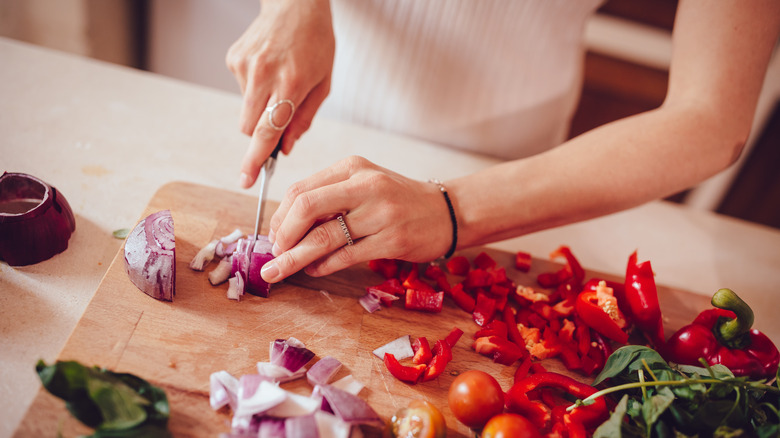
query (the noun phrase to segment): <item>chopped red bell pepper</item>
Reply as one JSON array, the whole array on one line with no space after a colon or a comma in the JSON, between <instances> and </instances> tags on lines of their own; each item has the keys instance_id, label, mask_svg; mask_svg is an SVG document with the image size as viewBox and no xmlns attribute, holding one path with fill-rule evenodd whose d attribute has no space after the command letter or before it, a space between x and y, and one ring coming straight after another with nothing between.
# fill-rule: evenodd
<instances>
[{"instance_id":1,"label":"chopped red bell pepper","mask_svg":"<svg viewBox=\"0 0 780 438\"><path fill-rule=\"evenodd\" d=\"M482 269L474 269L469 271L466 278L463 282L463 286L465 290L469 291L473 291L480 288L485 288L490 287L493 283L493 278L491 274L487 271Z\"/></svg>"},{"instance_id":2,"label":"chopped red bell pepper","mask_svg":"<svg viewBox=\"0 0 780 438\"><path fill-rule=\"evenodd\" d=\"M443 305L443 298L444 292L434 292L423 290L407 289L405 299L405 308L409 310L418 310L430 312L441 312Z\"/></svg>"},{"instance_id":3,"label":"chopped red bell pepper","mask_svg":"<svg viewBox=\"0 0 780 438\"><path fill-rule=\"evenodd\" d=\"M577 381L567 376L551 372L546 372L531 375L515 383L506 393L505 404L509 411L523 415L540 428L549 427L552 420L552 409L541 402L531 401L528 396L528 392L545 387L557 388L577 398L582 399L594 394L597 390L591 386ZM609 414L604 397L598 397L592 404L576 407L568 414L572 420L582 424L587 428L593 428L599 425L608 418Z\"/></svg>"},{"instance_id":4,"label":"chopped red bell pepper","mask_svg":"<svg viewBox=\"0 0 780 438\"><path fill-rule=\"evenodd\" d=\"M502 313L503 321L507 329L507 336L509 340L513 342L519 347L523 349L525 348L525 342L517 326L516 318L512 308L509 306L505 306Z\"/></svg>"},{"instance_id":5,"label":"chopped red bell pepper","mask_svg":"<svg viewBox=\"0 0 780 438\"><path fill-rule=\"evenodd\" d=\"M504 338L497 336L486 336L475 339L472 348L478 353L492 358L494 362L506 365L510 365L525 356L525 352L512 342Z\"/></svg>"},{"instance_id":6,"label":"chopped red bell pepper","mask_svg":"<svg viewBox=\"0 0 780 438\"><path fill-rule=\"evenodd\" d=\"M470 264L468 260L465 256L458 256L450 258L446 263L446 266L449 272L454 275L459 275L463 276L467 274L470 269Z\"/></svg>"},{"instance_id":7,"label":"chopped red bell pepper","mask_svg":"<svg viewBox=\"0 0 780 438\"><path fill-rule=\"evenodd\" d=\"M476 303L475 299L470 295L464 291L461 283L458 283L451 287L450 293L451 297L460 308L469 313L473 313L475 309Z\"/></svg>"},{"instance_id":8,"label":"chopped red bell pepper","mask_svg":"<svg viewBox=\"0 0 780 438\"><path fill-rule=\"evenodd\" d=\"M680 364L699 365L698 358L703 358L711 365L719 363L727 367L737 376L749 376L755 379L770 379L777 374L780 355L777 348L767 336L759 331L751 328L754 319L752 309L730 289L721 289L713 295L712 303L716 308L702 311L691 324L682 328L670 337L664 350L666 359Z\"/></svg>"},{"instance_id":9,"label":"chopped red bell pepper","mask_svg":"<svg viewBox=\"0 0 780 438\"><path fill-rule=\"evenodd\" d=\"M490 269L496 266L496 262L491 256L484 252L480 252L475 258L473 263L475 267L479 269L486 270Z\"/></svg>"},{"instance_id":10,"label":"chopped red bell pepper","mask_svg":"<svg viewBox=\"0 0 780 438\"><path fill-rule=\"evenodd\" d=\"M419 278L419 274L416 265L408 274L404 280L402 286L407 289L411 289L428 292L435 293L436 291L433 287L424 281Z\"/></svg>"},{"instance_id":11,"label":"chopped red bell pepper","mask_svg":"<svg viewBox=\"0 0 780 438\"><path fill-rule=\"evenodd\" d=\"M377 259L371 260L368 263L369 268L373 271L381 274L387 279L393 278L397 277L399 270L399 262L394 259Z\"/></svg>"},{"instance_id":12,"label":"chopped red bell pepper","mask_svg":"<svg viewBox=\"0 0 780 438\"><path fill-rule=\"evenodd\" d=\"M529 253L518 251L515 257L515 268L520 271L525 272L529 272L531 267L532 259L531 255Z\"/></svg>"},{"instance_id":13,"label":"chopped red bell pepper","mask_svg":"<svg viewBox=\"0 0 780 438\"><path fill-rule=\"evenodd\" d=\"M550 258L553 259L560 257L565 257L567 261L563 268L558 271L539 274L536 281L544 288L554 288L572 279L575 284L581 285L586 273L576 258L568 247L562 245L550 254Z\"/></svg>"},{"instance_id":14,"label":"chopped red bell pepper","mask_svg":"<svg viewBox=\"0 0 780 438\"><path fill-rule=\"evenodd\" d=\"M440 340L435 343L433 350L434 354L433 358L423 373L421 381L429 381L437 377L442 374L447 365L452 359L452 355L451 348L447 342Z\"/></svg>"},{"instance_id":15,"label":"chopped red bell pepper","mask_svg":"<svg viewBox=\"0 0 780 438\"><path fill-rule=\"evenodd\" d=\"M450 332L445 339L445 340L452 349L463 334L462 330L456 327L450 331Z\"/></svg>"},{"instance_id":16,"label":"chopped red bell pepper","mask_svg":"<svg viewBox=\"0 0 780 438\"><path fill-rule=\"evenodd\" d=\"M431 360L433 356L428 342L425 337L418 337L412 345L412 349L415 354L412 359L412 362L417 365L422 364L427 365Z\"/></svg>"},{"instance_id":17,"label":"chopped red bell pepper","mask_svg":"<svg viewBox=\"0 0 780 438\"><path fill-rule=\"evenodd\" d=\"M635 251L629 258L625 280L626 314L643 333L648 336L649 340L660 350L664 344L664 334L662 318L654 276L650 262L647 261L637 264L637 252Z\"/></svg>"},{"instance_id":18,"label":"chopped red bell pepper","mask_svg":"<svg viewBox=\"0 0 780 438\"><path fill-rule=\"evenodd\" d=\"M612 293L612 289L607 287L606 282L602 281L595 291L584 290L580 293L576 303L576 310L578 315L587 326L610 339L622 344L626 344L628 340L628 333L622 329L628 325L622 313L618 307L617 300Z\"/></svg>"},{"instance_id":19,"label":"chopped red bell pepper","mask_svg":"<svg viewBox=\"0 0 780 438\"><path fill-rule=\"evenodd\" d=\"M486 294L481 291L476 294L477 296L475 308L472 314L473 319L479 326L483 326L492 320L494 314L496 309L496 300L487 296Z\"/></svg>"},{"instance_id":20,"label":"chopped red bell pepper","mask_svg":"<svg viewBox=\"0 0 780 438\"><path fill-rule=\"evenodd\" d=\"M384 360L387 369L393 376L399 380L410 383L416 383L426 368L426 364L422 364L411 366L407 366L401 365L392 353L385 353Z\"/></svg>"},{"instance_id":21,"label":"chopped red bell pepper","mask_svg":"<svg viewBox=\"0 0 780 438\"><path fill-rule=\"evenodd\" d=\"M386 280L382 283L378 285L372 286L366 289L370 292L369 288L370 289L375 289L398 296L401 296L405 294L405 288L401 284L400 280L396 278L391 278Z\"/></svg>"},{"instance_id":22,"label":"chopped red bell pepper","mask_svg":"<svg viewBox=\"0 0 780 438\"><path fill-rule=\"evenodd\" d=\"M437 265L432 263L427 265L424 272L424 276L429 279L435 281L442 277L446 277L446 275L442 269Z\"/></svg>"},{"instance_id":23,"label":"chopped red bell pepper","mask_svg":"<svg viewBox=\"0 0 780 438\"><path fill-rule=\"evenodd\" d=\"M529 306L532 311L543 317L546 321L551 321L557 318L556 312L554 312L552 307L548 304L542 301L533 303Z\"/></svg>"},{"instance_id":24,"label":"chopped red bell pepper","mask_svg":"<svg viewBox=\"0 0 780 438\"><path fill-rule=\"evenodd\" d=\"M513 383L516 383L521 380L525 378L529 373L531 369L532 363L532 359L529 354L518 367L516 371L515 371Z\"/></svg>"},{"instance_id":25,"label":"chopped red bell pepper","mask_svg":"<svg viewBox=\"0 0 780 438\"><path fill-rule=\"evenodd\" d=\"M477 338L487 336L498 336L503 338L507 338L507 332L508 328L506 324L501 320L493 320L481 329L475 333L474 338Z\"/></svg>"}]
</instances>

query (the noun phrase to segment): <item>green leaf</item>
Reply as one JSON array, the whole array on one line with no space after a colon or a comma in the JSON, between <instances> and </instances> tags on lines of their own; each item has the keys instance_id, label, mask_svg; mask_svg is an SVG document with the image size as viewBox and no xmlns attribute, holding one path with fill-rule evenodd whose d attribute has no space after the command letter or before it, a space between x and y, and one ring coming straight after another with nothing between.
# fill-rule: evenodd
<instances>
[{"instance_id":1,"label":"green leaf","mask_svg":"<svg viewBox=\"0 0 780 438\"><path fill-rule=\"evenodd\" d=\"M111 430L123 430L132 428L144 422L147 417L145 407L149 402L128 386L115 379L106 379L99 376L95 376L86 383L91 398L99 408L103 418L100 429Z\"/></svg>"},{"instance_id":2,"label":"green leaf","mask_svg":"<svg viewBox=\"0 0 780 438\"><path fill-rule=\"evenodd\" d=\"M594 380L593 385L595 386L604 381L605 379L615 377L623 373L629 373L634 372L644 367L642 360L646 362L651 369L665 370L669 368L665 360L654 350L645 346L633 345L629 345L620 348L611 354L607 360L605 365L601 372Z\"/></svg>"},{"instance_id":3,"label":"green leaf","mask_svg":"<svg viewBox=\"0 0 780 438\"><path fill-rule=\"evenodd\" d=\"M628 399L628 395L624 395L619 402L610 416L610 418L600 425L595 431L592 438L621 438L622 436L621 429L627 409Z\"/></svg>"},{"instance_id":4,"label":"green leaf","mask_svg":"<svg viewBox=\"0 0 780 438\"><path fill-rule=\"evenodd\" d=\"M645 402L642 407L642 413L645 424L648 429L651 429L654 424L658 419L667 409L675 399L674 393L667 387L663 387L659 389L657 394L650 397Z\"/></svg>"},{"instance_id":5,"label":"green leaf","mask_svg":"<svg viewBox=\"0 0 780 438\"><path fill-rule=\"evenodd\" d=\"M129 234L131 230L128 228L123 228L112 231L112 235L113 237L119 239L125 239Z\"/></svg>"}]
</instances>

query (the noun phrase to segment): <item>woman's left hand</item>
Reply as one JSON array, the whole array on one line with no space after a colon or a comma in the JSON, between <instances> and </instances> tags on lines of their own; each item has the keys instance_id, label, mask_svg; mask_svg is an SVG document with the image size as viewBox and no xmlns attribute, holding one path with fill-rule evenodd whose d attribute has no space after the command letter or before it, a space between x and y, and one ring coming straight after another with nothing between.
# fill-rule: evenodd
<instances>
[{"instance_id":1,"label":"woman's left hand","mask_svg":"<svg viewBox=\"0 0 780 438\"><path fill-rule=\"evenodd\" d=\"M361 157L350 157L294 185L289 189L270 222L270 238L274 244L275 259L267 263L262 270L263 279L273 284L305 268L306 273L313 276L323 276L362 262L379 258L391 258L417 262L429 261L441 256L447 251L451 243L452 231L448 208L440 190L436 185L407 178L376 165ZM343 230L340 222L336 218L341 214L348 231ZM355 244L348 245L347 232Z\"/></svg>"}]
</instances>

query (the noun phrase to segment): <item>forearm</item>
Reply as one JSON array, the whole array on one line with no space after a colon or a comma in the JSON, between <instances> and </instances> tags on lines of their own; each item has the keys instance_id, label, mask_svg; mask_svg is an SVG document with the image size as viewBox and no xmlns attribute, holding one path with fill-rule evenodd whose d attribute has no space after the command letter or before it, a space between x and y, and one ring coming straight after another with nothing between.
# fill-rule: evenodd
<instances>
[{"instance_id":1,"label":"forearm","mask_svg":"<svg viewBox=\"0 0 780 438\"><path fill-rule=\"evenodd\" d=\"M683 190L727 167L736 157L746 137L749 120L723 125L712 114L683 107L666 106L659 109L614 122L591 131L547 152L530 158L506 163L447 183L455 202L460 228L461 247L483 244L620 211Z\"/></svg>"}]
</instances>

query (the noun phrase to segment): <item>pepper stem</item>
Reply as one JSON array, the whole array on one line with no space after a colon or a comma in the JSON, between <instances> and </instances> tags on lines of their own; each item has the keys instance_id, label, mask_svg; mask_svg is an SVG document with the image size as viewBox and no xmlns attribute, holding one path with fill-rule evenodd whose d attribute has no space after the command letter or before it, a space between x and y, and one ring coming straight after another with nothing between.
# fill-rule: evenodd
<instances>
[{"instance_id":1,"label":"pepper stem","mask_svg":"<svg viewBox=\"0 0 780 438\"><path fill-rule=\"evenodd\" d=\"M732 319L728 319L724 318L725 321L721 321L716 325L715 329L722 340L727 341L737 338L748 332L752 326L754 321L754 314L750 307L730 289L724 288L717 291L712 297L711 304L718 308L735 312L736 318Z\"/></svg>"}]
</instances>

